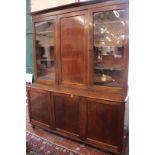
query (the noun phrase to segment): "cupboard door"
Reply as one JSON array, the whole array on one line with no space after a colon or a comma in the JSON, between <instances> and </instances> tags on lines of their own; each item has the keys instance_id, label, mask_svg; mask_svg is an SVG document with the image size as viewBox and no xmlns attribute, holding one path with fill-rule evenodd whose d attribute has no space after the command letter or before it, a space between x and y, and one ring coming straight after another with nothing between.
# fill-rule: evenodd
<instances>
[{"instance_id":1,"label":"cupboard door","mask_svg":"<svg viewBox=\"0 0 155 155\"><path fill-rule=\"evenodd\" d=\"M92 39L93 48L92 46L93 52L93 78L92 80L94 85L100 86L117 87L122 88L124 83L125 75L127 71L127 66L128 48L127 50L128 42L128 34L127 30L128 22L127 14L128 16L127 6L125 5L120 5L114 8L113 10L113 7L96 9L92 10L93 26L92 30L93 36L93 41Z\"/></svg>"},{"instance_id":2,"label":"cupboard door","mask_svg":"<svg viewBox=\"0 0 155 155\"><path fill-rule=\"evenodd\" d=\"M60 31L59 29L60 43L60 50L59 48L60 56L60 65L61 63L60 70L60 83L68 85L85 85L87 82L87 45L88 47L87 39L88 41L87 18L85 12L77 12L75 13L71 13L59 16L59 25Z\"/></svg>"},{"instance_id":3,"label":"cupboard door","mask_svg":"<svg viewBox=\"0 0 155 155\"><path fill-rule=\"evenodd\" d=\"M115 149L115 152L118 148L119 150L122 146L123 141L123 129L124 123L123 125L124 119L124 106L123 104L121 105L107 104L103 102L102 103L91 100L90 100L87 102L88 106L88 115L87 134L87 139L101 146L108 148Z\"/></svg>"},{"instance_id":4,"label":"cupboard door","mask_svg":"<svg viewBox=\"0 0 155 155\"><path fill-rule=\"evenodd\" d=\"M30 89L28 92L29 100L29 109L30 119L32 123L37 123L37 124L42 126L45 127L49 127L50 125L50 93L46 91L34 89Z\"/></svg>"},{"instance_id":5,"label":"cupboard door","mask_svg":"<svg viewBox=\"0 0 155 155\"><path fill-rule=\"evenodd\" d=\"M49 84L54 83L56 80L56 69L55 71L56 62L55 55L56 57L55 48L56 50L55 43L55 37L56 39L55 30L55 18L53 17L53 18L49 19L51 18L35 21L34 22L34 45L35 49L34 53L35 71L35 77L37 82L41 82Z\"/></svg>"},{"instance_id":6,"label":"cupboard door","mask_svg":"<svg viewBox=\"0 0 155 155\"><path fill-rule=\"evenodd\" d=\"M55 126L58 131L63 131L61 132L69 133L71 135L78 135L79 133L79 106L78 97L73 96L72 98L70 95L58 94L54 94L53 98L55 110Z\"/></svg>"}]
</instances>

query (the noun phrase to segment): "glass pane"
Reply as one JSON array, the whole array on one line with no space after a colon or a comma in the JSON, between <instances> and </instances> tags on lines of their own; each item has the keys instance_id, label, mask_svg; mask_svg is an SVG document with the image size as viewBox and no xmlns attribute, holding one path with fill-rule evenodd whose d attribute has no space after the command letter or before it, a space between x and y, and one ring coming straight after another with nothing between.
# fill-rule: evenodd
<instances>
[{"instance_id":1,"label":"glass pane","mask_svg":"<svg viewBox=\"0 0 155 155\"><path fill-rule=\"evenodd\" d=\"M36 34L36 43L35 41L36 47L36 55L37 61L36 59L37 65L37 75L38 79L54 80L55 76L54 59L54 25L53 21L45 21L47 22L43 22L37 23L35 24Z\"/></svg>"},{"instance_id":2,"label":"glass pane","mask_svg":"<svg viewBox=\"0 0 155 155\"><path fill-rule=\"evenodd\" d=\"M94 66L94 76L93 81L94 79L94 84L99 85L116 87L120 87L122 83L123 75L123 61L124 49L123 44L125 37L125 10L112 10L114 11L99 12L94 14Z\"/></svg>"}]
</instances>

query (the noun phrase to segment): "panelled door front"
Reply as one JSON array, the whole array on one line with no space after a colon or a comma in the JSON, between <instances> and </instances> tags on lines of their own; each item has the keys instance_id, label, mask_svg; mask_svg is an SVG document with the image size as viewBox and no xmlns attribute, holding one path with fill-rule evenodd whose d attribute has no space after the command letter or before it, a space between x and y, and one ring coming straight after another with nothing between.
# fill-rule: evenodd
<instances>
[{"instance_id":1,"label":"panelled door front","mask_svg":"<svg viewBox=\"0 0 155 155\"><path fill-rule=\"evenodd\" d=\"M42 90L35 89L31 89L28 91L29 101L29 108L30 118L33 124L34 123L40 125L40 126L49 128L51 123L50 122L50 117L51 119L50 114L51 116L50 109L50 93L46 91Z\"/></svg>"},{"instance_id":2,"label":"panelled door front","mask_svg":"<svg viewBox=\"0 0 155 155\"><path fill-rule=\"evenodd\" d=\"M88 32L87 15L85 11L79 11L81 12L67 13L69 14L60 15L58 18L58 23L59 27L58 34L59 38L60 38L58 42L59 42L59 59L60 63L59 68L59 80L60 84L67 85L81 86L86 85L88 80L87 75L87 70L88 72L87 66L88 62L87 64L88 38Z\"/></svg>"},{"instance_id":3,"label":"panelled door front","mask_svg":"<svg viewBox=\"0 0 155 155\"><path fill-rule=\"evenodd\" d=\"M114 151L119 151L122 149L123 139L123 128L124 116L123 118L124 112L124 104L115 103L115 104L108 102L108 105L105 101L101 101L89 100L88 98L87 102L88 108L88 112L87 117L88 115L87 130L87 140L93 142L91 143L97 144L105 148L110 149Z\"/></svg>"},{"instance_id":4,"label":"panelled door front","mask_svg":"<svg viewBox=\"0 0 155 155\"><path fill-rule=\"evenodd\" d=\"M70 95L54 93L53 96L54 109L55 117L55 126L57 131L68 133L70 135L74 136L78 136L79 134L79 98L80 97L76 96L71 97Z\"/></svg>"}]
</instances>

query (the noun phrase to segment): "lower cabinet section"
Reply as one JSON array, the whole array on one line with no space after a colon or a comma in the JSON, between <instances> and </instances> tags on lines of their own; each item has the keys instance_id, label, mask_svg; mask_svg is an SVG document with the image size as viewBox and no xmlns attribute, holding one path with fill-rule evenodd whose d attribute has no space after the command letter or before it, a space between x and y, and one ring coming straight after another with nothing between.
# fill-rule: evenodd
<instances>
[{"instance_id":1,"label":"lower cabinet section","mask_svg":"<svg viewBox=\"0 0 155 155\"><path fill-rule=\"evenodd\" d=\"M30 120L33 125L37 125L44 128L59 134L78 140L82 141L88 144L94 145L101 148L114 152L122 152L123 140L124 116L124 103L108 102L108 101L93 99L71 95L59 93L51 92L48 91L29 88L28 91L29 106L29 110Z\"/></svg>"}]
</instances>

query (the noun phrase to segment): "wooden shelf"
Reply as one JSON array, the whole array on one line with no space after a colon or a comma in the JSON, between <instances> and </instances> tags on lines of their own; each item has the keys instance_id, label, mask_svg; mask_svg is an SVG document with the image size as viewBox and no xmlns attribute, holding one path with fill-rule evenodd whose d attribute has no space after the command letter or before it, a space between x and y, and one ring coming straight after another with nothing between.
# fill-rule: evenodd
<instances>
[{"instance_id":1,"label":"wooden shelf","mask_svg":"<svg viewBox=\"0 0 155 155\"><path fill-rule=\"evenodd\" d=\"M111 70L111 71L115 70L119 71L123 71L123 68L119 67L110 67L98 66L94 66L94 69L99 70Z\"/></svg>"},{"instance_id":2,"label":"wooden shelf","mask_svg":"<svg viewBox=\"0 0 155 155\"><path fill-rule=\"evenodd\" d=\"M105 21L102 23L95 23L95 25L99 25L110 24L114 24L117 23L115 24L121 23L123 25L125 25L125 22L124 21L118 20L113 21L115 20L111 21ZM122 23L124 22L124 24Z\"/></svg>"},{"instance_id":3,"label":"wooden shelf","mask_svg":"<svg viewBox=\"0 0 155 155\"><path fill-rule=\"evenodd\" d=\"M119 83L115 81L109 82L95 81L94 82L95 85L106 86L118 87L120 84Z\"/></svg>"},{"instance_id":4,"label":"wooden shelf","mask_svg":"<svg viewBox=\"0 0 155 155\"><path fill-rule=\"evenodd\" d=\"M42 32L38 32L35 34L42 34L49 33L53 33L55 31L44 31Z\"/></svg>"},{"instance_id":5,"label":"wooden shelf","mask_svg":"<svg viewBox=\"0 0 155 155\"><path fill-rule=\"evenodd\" d=\"M53 37L49 35L51 35L55 32L51 31L45 31L43 32L37 32L36 35L41 36L46 36Z\"/></svg>"},{"instance_id":6,"label":"wooden shelf","mask_svg":"<svg viewBox=\"0 0 155 155\"><path fill-rule=\"evenodd\" d=\"M56 61L53 59L39 59L42 61Z\"/></svg>"}]
</instances>

